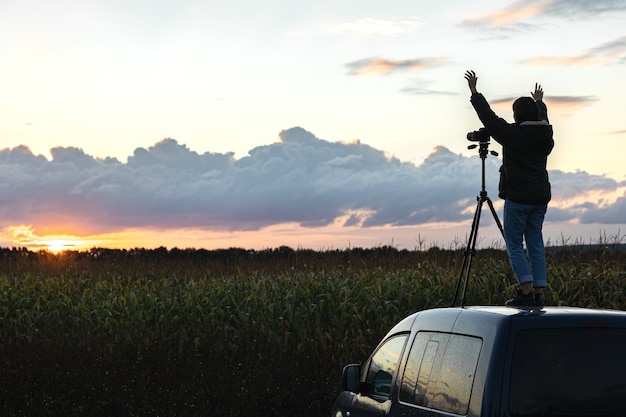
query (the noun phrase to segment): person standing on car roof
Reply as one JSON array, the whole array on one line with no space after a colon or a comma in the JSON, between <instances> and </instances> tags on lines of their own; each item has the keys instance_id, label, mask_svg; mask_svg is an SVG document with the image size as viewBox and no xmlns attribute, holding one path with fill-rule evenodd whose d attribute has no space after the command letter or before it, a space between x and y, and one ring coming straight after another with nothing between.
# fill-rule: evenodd
<instances>
[{"instance_id":1,"label":"person standing on car roof","mask_svg":"<svg viewBox=\"0 0 626 417\"><path fill-rule=\"evenodd\" d=\"M476 88L478 78L474 71L467 71L465 75L471 94L471 103L487 131L503 148L500 172L499 197L505 200L503 225L506 248L510 263L519 284L519 288L516 295L504 304L511 306L543 306L542 290L547 284L547 273L542 228L547 206L551 198L551 188L546 167L548 156L554 147L553 130L549 123L541 85L536 84L532 97L521 97L514 101L513 108L514 123L509 123L495 114L484 97ZM529 259L526 258L523 247L525 239Z\"/></svg>"}]
</instances>

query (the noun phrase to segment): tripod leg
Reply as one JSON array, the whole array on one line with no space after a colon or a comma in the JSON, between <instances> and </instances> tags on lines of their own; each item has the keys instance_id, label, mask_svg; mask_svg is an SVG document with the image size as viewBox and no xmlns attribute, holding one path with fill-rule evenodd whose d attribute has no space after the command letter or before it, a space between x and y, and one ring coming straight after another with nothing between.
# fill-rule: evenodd
<instances>
[{"instance_id":1,"label":"tripod leg","mask_svg":"<svg viewBox=\"0 0 626 417\"><path fill-rule=\"evenodd\" d=\"M467 288L473 257L475 254L475 249L480 218L483 200L479 197L478 200L475 212L470 233L465 251L460 273L457 281L451 306L455 306L461 282L465 278L463 286L463 295L461 301L461 306L465 306Z\"/></svg>"},{"instance_id":2,"label":"tripod leg","mask_svg":"<svg viewBox=\"0 0 626 417\"><path fill-rule=\"evenodd\" d=\"M504 234L503 227L498 217L495 209L494 208L492 201L489 197L486 197L486 201L488 202L488 205L496 223L504 239Z\"/></svg>"},{"instance_id":3,"label":"tripod leg","mask_svg":"<svg viewBox=\"0 0 626 417\"><path fill-rule=\"evenodd\" d=\"M465 277L463 290L462 294L463 294L461 301L461 306L465 306L467 301L466 297L468 284L473 261L474 257L476 254L476 244L478 235L478 231L482 209L482 203L485 201L481 199L478 204L475 219L475 227L473 235L471 239L471 248L469 251L469 260L467 264L467 268L465 273Z\"/></svg>"}]
</instances>

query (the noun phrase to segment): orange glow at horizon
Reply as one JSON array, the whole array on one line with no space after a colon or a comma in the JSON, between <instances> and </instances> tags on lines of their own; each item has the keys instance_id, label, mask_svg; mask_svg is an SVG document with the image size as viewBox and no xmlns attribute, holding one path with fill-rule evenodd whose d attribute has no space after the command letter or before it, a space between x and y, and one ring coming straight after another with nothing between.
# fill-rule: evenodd
<instances>
[{"instance_id":1,"label":"orange glow at horizon","mask_svg":"<svg viewBox=\"0 0 626 417\"><path fill-rule=\"evenodd\" d=\"M395 227L362 227L364 212L354 212L335 220L333 224L316 228L307 228L295 223L285 223L254 231L213 231L197 229L174 229L166 230L144 229L132 229L104 234L87 236L67 235L38 235L35 228L30 225L11 226L0 231L1 246L25 247L30 250L45 250L56 253L67 251L88 251L93 248L122 249L132 249L137 248L152 249L160 247L186 249L202 249L211 250L231 248L242 248L256 250L262 250L285 246L318 250L331 250L355 247L372 247L384 245L398 246L413 249L426 243L440 240L445 231L456 226L447 224ZM343 225L350 214L360 218L351 226Z\"/></svg>"},{"instance_id":2,"label":"orange glow at horizon","mask_svg":"<svg viewBox=\"0 0 626 417\"><path fill-rule=\"evenodd\" d=\"M89 244L93 242L80 236L65 234L39 235L32 225L18 225L5 228L0 235L3 241L7 241L14 244L32 249L47 250L56 253L66 250L82 250L87 249Z\"/></svg>"}]
</instances>

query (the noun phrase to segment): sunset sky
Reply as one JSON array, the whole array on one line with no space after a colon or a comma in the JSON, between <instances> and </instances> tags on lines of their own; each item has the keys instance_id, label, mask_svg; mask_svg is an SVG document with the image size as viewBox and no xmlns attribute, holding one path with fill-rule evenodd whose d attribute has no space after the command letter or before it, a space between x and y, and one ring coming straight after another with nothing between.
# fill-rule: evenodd
<instances>
[{"instance_id":1,"label":"sunset sky","mask_svg":"<svg viewBox=\"0 0 626 417\"><path fill-rule=\"evenodd\" d=\"M626 234L626 0L414 1L318 0L314 2L231 0L75 0L1 0L0 5L0 247L87 249L91 247L268 248L285 246L321 249L390 245L411 250L421 245L463 245L469 231L481 183L481 162L476 150L468 150L467 132L480 128L463 75L470 68L478 74L478 88L501 116L512 122L511 102L520 95L529 95L537 81L543 86L556 144L548 164L553 193L544 228L548 244L622 239ZM501 216L502 202L497 196L499 156L486 159L487 190ZM497 244L502 240L485 205L479 234L482 245ZM502 151L495 142L489 149Z\"/></svg>"}]
</instances>

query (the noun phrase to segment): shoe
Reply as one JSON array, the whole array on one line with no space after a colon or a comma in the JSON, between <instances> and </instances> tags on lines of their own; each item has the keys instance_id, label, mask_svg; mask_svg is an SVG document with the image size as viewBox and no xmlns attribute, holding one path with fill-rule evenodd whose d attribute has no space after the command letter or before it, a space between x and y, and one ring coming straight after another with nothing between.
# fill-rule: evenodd
<instances>
[{"instance_id":1,"label":"shoe","mask_svg":"<svg viewBox=\"0 0 626 417\"><path fill-rule=\"evenodd\" d=\"M544 299L542 293L535 293L534 296L535 306L540 308L544 307Z\"/></svg>"},{"instance_id":2,"label":"shoe","mask_svg":"<svg viewBox=\"0 0 626 417\"><path fill-rule=\"evenodd\" d=\"M517 306L524 307L535 306L536 301L534 296L532 292L527 293L529 294L523 294L519 289L514 298L510 299L505 302L505 306Z\"/></svg>"}]
</instances>

